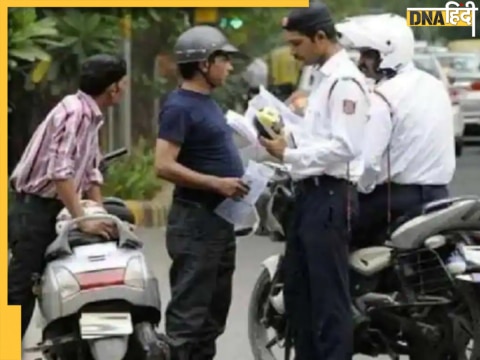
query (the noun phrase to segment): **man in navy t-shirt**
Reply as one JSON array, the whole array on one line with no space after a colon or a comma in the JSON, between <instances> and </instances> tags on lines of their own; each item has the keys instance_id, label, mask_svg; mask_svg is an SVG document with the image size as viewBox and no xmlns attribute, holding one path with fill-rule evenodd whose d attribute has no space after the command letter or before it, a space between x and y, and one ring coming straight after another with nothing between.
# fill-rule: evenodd
<instances>
[{"instance_id":1,"label":"man in navy t-shirt","mask_svg":"<svg viewBox=\"0 0 480 360\"><path fill-rule=\"evenodd\" d=\"M171 299L166 312L166 330L172 341L172 360L212 360L216 352L216 338L223 333L231 301L232 279L235 266L235 239L233 226L214 213L215 207L226 198L238 198L247 194L249 189L241 180L243 173L243 165L237 149L234 144L232 131L226 122L223 112L210 94L215 87L222 85L232 68L229 57L237 51L218 29L207 26L197 26L186 31L179 38L175 47L178 67L183 80L181 87L170 94L163 105L160 113L155 165L158 176L176 184L167 226L167 249L172 261L170 272Z\"/></svg>"}]
</instances>

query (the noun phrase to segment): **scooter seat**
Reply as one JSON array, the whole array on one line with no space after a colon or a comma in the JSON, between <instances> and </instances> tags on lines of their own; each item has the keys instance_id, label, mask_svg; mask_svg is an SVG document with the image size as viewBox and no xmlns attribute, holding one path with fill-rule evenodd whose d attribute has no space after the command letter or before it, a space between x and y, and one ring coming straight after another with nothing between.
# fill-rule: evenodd
<instances>
[{"instance_id":1,"label":"scooter seat","mask_svg":"<svg viewBox=\"0 0 480 360\"><path fill-rule=\"evenodd\" d=\"M101 243L108 241L112 241L112 240L106 240L104 237L97 235L86 234L77 229L69 231L68 239L71 250L76 247ZM46 261L47 263L55 260L61 257L66 254L59 251L50 253L46 256ZM119 241L117 239L113 239L113 241Z\"/></svg>"},{"instance_id":2,"label":"scooter seat","mask_svg":"<svg viewBox=\"0 0 480 360\"><path fill-rule=\"evenodd\" d=\"M437 200L429 202L417 207L413 208L409 211L395 220L392 224L390 228L392 233L401 226L409 221L422 215L428 214L435 211L441 210L448 207L454 203L459 201L472 199L472 196L458 196L460 197L455 197Z\"/></svg>"},{"instance_id":3,"label":"scooter seat","mask_svg":"<svg viewBox=\"0 0 480 360\"><path fill-rule=\"evenodd\" d=\"M121 220L130 224L135 224L136 222L135 216L133 212L123 203L120 202L122 200L109 198L109 200L104 202L104 208L108 213L117 217Z\"/></svg>"},{"instance_id":4,"label":"scooter seat","mask_svg":"<svg viewBox=\"0 0 480 360\"><path fill-rule=\"evenodd\" d=\"M81 246L90 245L98 243L102 243L108 240L103 237L99 235L97 235L87 234L75 229L70 232L68 236L68 239L70 247L73 248ZM118 241L118 238L113 240Z\"/></svg>"}]
</instances>

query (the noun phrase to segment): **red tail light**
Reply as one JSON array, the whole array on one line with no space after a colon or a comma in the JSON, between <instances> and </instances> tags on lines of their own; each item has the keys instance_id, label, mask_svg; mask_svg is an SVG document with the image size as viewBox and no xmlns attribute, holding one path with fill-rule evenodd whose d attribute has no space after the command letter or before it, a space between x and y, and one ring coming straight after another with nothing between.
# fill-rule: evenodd
<instances>
[{"instance_id":1,"label":"red tail light","mask_svg":"<svg viewBox=\"0 0 480 360\"><path fill-rule=\"evenodd\" d=\"M85 290L107 286L122 285L124 284L124 268L118 269L111 269L107 270L86 272L77 274L76 275L77 280L80 286L80 290Z\"/></svg>"},{"instance_id":2,"label":"red tail light","mask_svg":"<svg viewBox=\"0 0 480 360\"><path fill-rule=\"evenodd\" d=\"M480 81L474 81L473 83L472 81L471 88L472 90L476 91L480 91Z\"/></svg>"}]
</instances>

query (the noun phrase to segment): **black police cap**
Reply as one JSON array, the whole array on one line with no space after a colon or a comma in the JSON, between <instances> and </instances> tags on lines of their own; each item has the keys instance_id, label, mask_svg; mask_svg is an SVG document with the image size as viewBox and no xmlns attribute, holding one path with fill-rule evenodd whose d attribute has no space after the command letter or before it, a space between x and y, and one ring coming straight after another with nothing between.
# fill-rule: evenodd
<instances>
[{"instance_id":1,"label":"black police cap","mask_svg":"<svg viewBox=\"0 0 480 360\"><path fill-rule=\"evenodd\" d=\"M296 31L303 34L311 34L324 29L335 24L328 8L324 3L316 3L307 8L300 8L292 10L283 20L282 26L284 30L292 31Z\"/></svg>"}]
</instances>

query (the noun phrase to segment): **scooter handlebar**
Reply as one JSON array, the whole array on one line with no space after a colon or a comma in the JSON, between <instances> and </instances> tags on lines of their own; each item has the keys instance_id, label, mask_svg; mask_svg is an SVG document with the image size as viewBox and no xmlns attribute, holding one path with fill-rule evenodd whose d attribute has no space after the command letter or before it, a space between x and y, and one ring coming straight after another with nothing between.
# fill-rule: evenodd
<instances>
[{"instance_id":1,"label":"scooter handlebar","mask_svg":"<svg viewBox=\"0 0 480 360\"><path fill-rule=\"evenodd\" d=\"M105 175L111 162L117 158L118 158L125 155L129 152L127 148L123 147L123 148L118 149L108 153L102 158L99 165L99 169L102 174Z\"/></svg>"},{"instance_id":2,"label":"scooter handlebar","mask_svg":"<svg viewBox=\"0 0 480 360\"><path fill-rule=\"evenodd\" d=\"M128 154L128 149L125 147L123 147L108 153L104 156L103 160L106 162L108 162L114 160L114 159L124 155Z\"/></svg>"}]
</instances>

